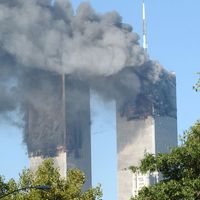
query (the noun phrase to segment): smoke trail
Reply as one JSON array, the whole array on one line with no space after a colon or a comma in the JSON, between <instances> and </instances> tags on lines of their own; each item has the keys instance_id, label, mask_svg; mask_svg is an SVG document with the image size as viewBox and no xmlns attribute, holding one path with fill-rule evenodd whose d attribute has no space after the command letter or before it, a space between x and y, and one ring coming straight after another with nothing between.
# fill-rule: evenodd
<instances>
[{"instance_id":1,"label":"smoke trail","mask_svg":"<svg viewBox=\"0 0 200 200\"><path fill-rule=\"evenodd\" d=\"M27 144L29 153L39 151L43 152L45 149L55 149L58 145L63 145L62 136L63 132L61 97L61 83L60 75L65 73L69 88L65 89L71 92L70 102L73 108L67 114L71 116L71 120L68 125L73 128L79 117L88 114L84 105L88 105L89 87L97 91L106 99L116 99L122 117L126 116L128 120L132 118L125 115L130 106L134 107L143 99L147 99L143 104L150 105L154 104L161 115L168 114L169 107L164 109L162 105L175 105L166 94L169 94L168 83L170 76L158 63L149 60L144 50L139 44L139 37L136 33L132 32L132 27L123 23L120 15L116 12L111 12L103 14L98 13L87 3L82 3L77 9L75 14L69 1L65 0L57 0L52 8L49 0L0 0L0 47L0 115L19 109L26 125L24 128L24 140ZM78 139L80 130L77 130L77 136L71 143L71 149L82 146ZM139 113L146 112L139 109ZM81 123L79 127L84 127ZM31 119L32 123L28 123ZM73 104L78 101L79 103Z\"/></svg>"}]
</instances>

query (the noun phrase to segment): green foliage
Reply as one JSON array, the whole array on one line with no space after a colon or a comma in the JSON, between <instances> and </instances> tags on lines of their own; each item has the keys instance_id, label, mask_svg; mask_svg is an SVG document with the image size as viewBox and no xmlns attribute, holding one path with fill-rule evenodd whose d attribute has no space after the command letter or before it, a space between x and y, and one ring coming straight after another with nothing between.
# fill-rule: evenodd
<instances>
[{"instance_id":1,"label":"green foliage","mask_svg":"<svg viewBox=\"0 0 200 200\"><path fill-rule=\"evenodd\" d=\"M185 132L182 141L182 145L178 147L173 148L169 154L165 154L161 153L155 156L148 153L145 158L141 161L141 165L137 169L144 173L150 171L152 172L155 171L161 172L163 176L163 181L153 186L147 187L143 187L136 198L132 198L132 200L200 200L200 121L198 121L189 131Z\"/></svg>"},{"instance_id":2,"label":"green foliage","mask_svg":"<svg viewBox=\"0 0 200 200\"><path fill-rule=\"evenodd\" d=\"M199 78L197 82L193 87L194 90L199 91L200 89L200 77ZM196 74L199 74L199 77L200 75L200 73L200 72Z\"/></svg>"},{"instance_id":3,"label":"green foliage","mask_svg":"<svg viewBox=\"0 0 200 200\"><path fill-rule=\"evenodd\" d=\"M4 177L0 176L0 196L1 196L8 191L8 186L5 182Z\"/></svg>"},{"instance_id":4,"label":"green foliage","mask_svg":"<svg viewBox=\"0 0 200 200\"><path fill-rule=\"evenodd\" d=\"M12 179L5 183L3 177L0 177L0 196L21 188L24 188L32 186L45 185L52 187L49 191L40 190L36 189L31 189L27 191L23 191L17 192L2 199L7 200L64 200L93 200L97 199L100 200L102 196L101 190L99 186L95 188L91 188L84 192L82 189L86 179L84 175L81 171L77 169L69 170L67 173L67 178L60 178L59 170L55 168L52 159L47 159L43 163L38 169L34 175L30 170L23 170L23 171L18 182Z\"/></svg>"}]
</instances>

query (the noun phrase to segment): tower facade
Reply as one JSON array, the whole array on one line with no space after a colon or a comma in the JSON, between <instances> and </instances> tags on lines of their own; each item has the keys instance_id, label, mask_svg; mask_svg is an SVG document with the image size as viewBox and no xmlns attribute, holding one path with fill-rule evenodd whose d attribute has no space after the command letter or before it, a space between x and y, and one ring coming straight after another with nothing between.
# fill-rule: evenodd
<instances>
[{"instance_id":1,"label":"tower facade","mask_svg":"<svg viewBox=\"0 0 200 200\"><path fill-rule=\"evenodd\" d=\"M91 132L90 127L91 129L90 108L90 89L88 85L70 76L66 78L66 109L66 136L67 144L66 142L67 156L67 169L77 168L84 172L87 180L84 186L84 190L92 186L91 167Z\"/></svg>"},{"instance_id":2,"label":"tower facade","mask_svg":"<svg viewBox=\"0 0 200 200\"><path fill-rule=\"evenodd\" d=\"M53 158L56 167L59 167L61 176L65 178L67 169L78 168L85 173L87 180L85 185L85 189L91 187L91 147L90 124L90 95L89 86L71 76L67 76L63 79L60 75L56 75L48 72L35 72L33 88L37 102L34 101L27 106L27 113L26 135L26 144L27 142L31 170L35 171L45 158ZM30 82L26 84L31 84Z\"/></svg>"},{"instance_id":3,"label":"tower facade","mask_svg":"<svg viewBox=\"0 0 200 200\"><path fill-rule=\"evenodd\" d=\"M143 186L147 186L155 183L160 180L159 174L148 174L144 175L140 174L133 174L128 168L131 166L138 166L146 153L150 153L155 155L158 153L165 153L169 152L171 147L177 146L177 129L176 106L176 86L175 75L171 73L171 77L168 81L169 88L164 92L170 96L170 100L166 103L160 102L157 102L161 105L156 105L148 100L143 100L146 98L144 96L140 97L139 105L131 105L126 111L126 117L124 114L123 117L119 111L117 114L117 146L118 168L118 200L125 200L130 199L131 196L135 196L138 192Z\"/></svg>"}]
</instances>

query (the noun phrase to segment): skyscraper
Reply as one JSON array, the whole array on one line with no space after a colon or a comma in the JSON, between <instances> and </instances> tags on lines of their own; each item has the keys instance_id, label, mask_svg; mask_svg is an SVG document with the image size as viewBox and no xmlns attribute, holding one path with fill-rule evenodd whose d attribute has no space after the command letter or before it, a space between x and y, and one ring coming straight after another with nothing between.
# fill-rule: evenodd
<instances>
[{"instance_id":1,"label":"skyscraper","mask_svg":"<svg viewBox=\"0 0 200 200\"><path fill-rule=\"evenodd\" d=\"M171 147L177 146L177 129L176 106L176 86L175 73L170 73L170 79L168 79L168 87L166 93L170 99L167 104L160 99L155 104L151 99L147 99L148 96L138 96L138 99L136 99L135 104L128 105L123 116L119 111L117 114L117 143L118 165L118 200L125 200L129 199L132 195L135 196L141 187L150 185L160 180L159 174L148 174L144 175L138 174L133 174L128 168L131 166L138 166L140 162L144 157L146 153L150 153L155 155L158 153L165 153L169 152ZM156 99L158 97L152 97Z\"/></svg>"},{"instance_id":2,"label":"skyscraper","mask_svg":"<svg viewBox=\"0 0 200 200\"><path fill-rule=\"evenodd\" d=\"M51 157L54 160L56 167L59 167L61 176L66 176L67 169L78 168L84 172L87 178L85 188L91 187L91 149L90 126L90 93L88 85L78 80L76 80L71 76L66 76L64 79L59 75L48 72L41 71L39 72L35 72L34 80L29 80L27 84L31 84L34 82L32 89L35 94L36 94L37 104L27 105L27 119L26 130L28 151L30 160L30 167L34 172L45 158ZM46 107L40 107L39 101L46 101L47 105ZM64 98L61 97L65 94ZM64 85L64 91L62 90Z\"/></svg>"}]
</instances>

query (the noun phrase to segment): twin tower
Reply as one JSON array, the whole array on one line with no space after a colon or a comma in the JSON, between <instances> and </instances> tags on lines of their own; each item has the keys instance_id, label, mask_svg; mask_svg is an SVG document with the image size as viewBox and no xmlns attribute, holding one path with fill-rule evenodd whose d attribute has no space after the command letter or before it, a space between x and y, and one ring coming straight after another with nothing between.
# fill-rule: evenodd
<instances>
[{"instance_id":1,"label":"twin tower","mask_svg":"<svg viewBox=\"0 0 200 200\"><path fill-rule=\"evenodd\" d=\"M45 158L51 157L55 160L55 165L59 167L61 175L65 177L67 169L78 168L84 172L87 178L85 188L90 187L92 178L91 169L91 138L90 99L90 89L88 84L76 79L71 76L62 76L49 73L41 73L36 73L30 84L32 84L32 92L36 94L34 102L27 106L26 126L25 135L25 140L27 144L30 162L30 168L35 171ZM168 90L173 106L162 105L162 102L158 105L167 107L169 109L173 107L173 110L168 110L168 114L156 111L153 104L148 102L144 96L138 97L137 104L129 104L122 113L119 103L116 99L116 127L117 149L117 158L118 200L128 200L131 196L136 194L141 187L147 184L151 184L152 176L150 175L147 176L134 174L127 170L128 166L137 165L144 156L145 152L156 154L160 152L168 152L170 148L177 145L177 125L176 112L176 98L176 86L175 75L171 74Z\"/></svg>"}]
</instances>

